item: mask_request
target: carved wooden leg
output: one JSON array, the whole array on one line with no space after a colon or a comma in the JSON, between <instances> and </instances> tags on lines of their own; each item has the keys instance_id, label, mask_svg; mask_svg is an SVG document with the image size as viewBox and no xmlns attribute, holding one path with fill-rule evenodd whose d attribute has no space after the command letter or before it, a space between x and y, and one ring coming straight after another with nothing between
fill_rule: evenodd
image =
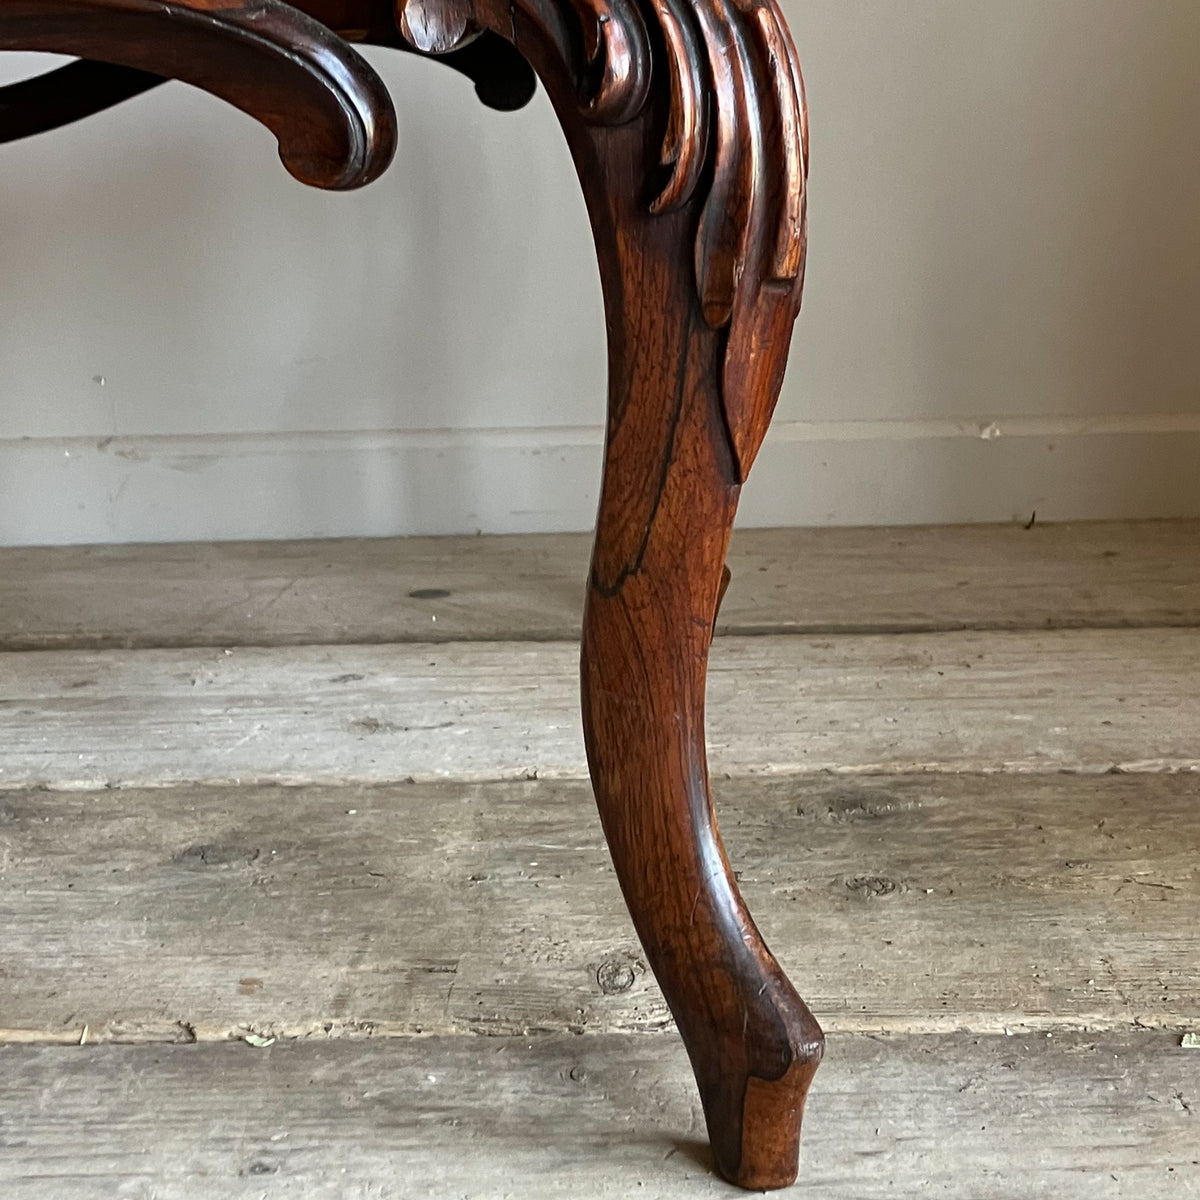
<instances>
[{"instance_id":1,"label":"carved wooden leg","mask_svg":"<svg viewBox=\"0 0 1200 1200\"><path fill-rule=\"evenodd\" d=\"M776 399L799 301L804 263L806 143L801 83L792 42L771 0L409 0L402 7L402 30L418 48L441 54L483 27L508 36L542 76L568 137L588 202L604 288L610 345L610 392L604 480L585 622L582 662L584 726L596 797L624 896L693 1062L718 1167L730 1180L752 1188L787 1186L796 1176L802 1106L824 1046L821 1030L766 948L740 898L718 836L709 792L703 719L707 659L726 549L740 486L764 434Z\"/></svg>"},{"instance_id":2,"label":"carved wooden leg","mask_svg":"<svg viewBox=\"0 0 1200 1200\"><path fill-rule=\"evenodd\" d=\"M585 619L582 664L584 727L597 802L622 888L644 947L678 1024L696 1073L717 1165L727 1178L749 1188L783 1187L795 1180L804 1100L824 1047L820 1028L766 948L739 895L716 829L705 756L704 708L707 660L741 474L735 424L739 409L770 415L763 396L726 392L775 379L786 351L791 317L754 347L759 362L734 361L731 331L707 322L695 287L694 220L649 215L632 207L618 212L614 233L621 252L605 266L620 282L610 288L611 396L603 489Z\"/></svg>"},{"instance_id":3,"label":"carved wooden leg","mask_svg":"<svg viewBox=\"0 0 1200 1200\"><path fill-rule=\"evenodd\" d=\"M724 1176L748 1188L787 1186L796 1176L802 1106L824 1045L820 1029L766 948L739 896L715 826L709 791L703 721L707 655L737 491L714 385L711 338L678 363L639 364L655 377L636 384L678 394L678 415L666 439L634 404L610 430L601 512L585 621L582 665L584 718L590 766L603 823L631 915L691 1055L716 1160Z\"/></svg>"},{"instance_id":4,"label":"carved wooden leg","mask_svg":"<svg viewBox=\"0 0 1200 1200\"><path fill-rule=\"evenodd\" d=\"M824 1045L820 1029L764 945L738 894L716 830L708 784L703 719L707 658L726 548L739 490L771 419L800 297L804 261L806 152L802 90L795 52L774 0L394 0L404 37L419 51L447 55L476 78L483 98L504 108L528 95L526 74L487 48L499 38L511 43L543 79L572 149L594 228L611 344L606 466L585 623L582 669L585 732L599 810L629 909L692 1059L719 1169L747 1188L784 1186L795 1178L802 1107ZM392 110L374 73L326 25L390 45L392 0L296 0L310 18L277 0L9 0L0 13L0 47L68 52L148 73L182 77L244 108L277 132L284 161L299 178L331 188L361 185L385 166L393 146ZM86 69L0 96L0 137L22 135L94 109L149 81ZM80 89L49 115L36 112L45 89L65 82Z\"/></svg>"}]
</instances>

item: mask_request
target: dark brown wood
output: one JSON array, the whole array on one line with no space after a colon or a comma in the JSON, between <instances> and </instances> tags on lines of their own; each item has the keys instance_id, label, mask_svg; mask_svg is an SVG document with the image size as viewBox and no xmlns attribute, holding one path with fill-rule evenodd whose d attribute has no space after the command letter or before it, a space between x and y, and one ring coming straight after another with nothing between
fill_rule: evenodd
<instances>
[{"instance_id":1,"label":"dark brown wood","mask_svg":"<svg viewBox=\"0 0 1200 1200\"><path fill-rule=\"evenodd\" d=\"M372 68L344 41L316 20L279 0L7 0L0 10L0 50L29 50L74 55L148 73L180 79L220 97L259 120L275 134L285 168L300 181L330 190L359 187L377 177L390 164L396 145L395 113L388 92ZM17 105L18 128L29 131L28 105Z\"/></svg>"},{"instance_id":2,"label":"dark brown wood","mask_svg":"<svg viewBox=\"0 0 1200 1200\"><path fill-rule=\"evenodd\" d=\"M737 496L765 434L777 398L801 293L805 258L807 143L803 90L794 47L775 0L395 0L308 0L302 12L273 0L15 0L0 11L0 47L58 51L195 83L252 114L276 132L287 169L303 181L331 188L361 185L385 167L395 141L390 105L377 78L337 34L450 57L475 77L484 97L506 108L528 94L528 80L497 47L507 41L542 79L564 129L589 207L606 302L610 381L604 477L584 622L581 700L588 757L601 819L632 919L685 1042L698 1083L717 1166L727 1178L748 1188L784 1187L796 1177L804 1101L824 1048L822 1031L764 944L739 894L716 827L706 764L704 708L708 656ZM26 131L37 124L17 105Z\"/></svg>"},{"instance_id":3,"label":"dark brown wood","mask_svg":"<svg viewBox=\"0 0 1200 1200\"><path fill-rule=\"evenodd\" d=\"M716 828L705 756L704 707L707 660L738 492L764 436L778 393L801 291L805 253L806 128L800 75L789 33L773 0L668 0L643 8L628 0L410 0L401 6L402 29L418 49L442 53L484 28L511 38L538 71L562 122L589 205L605 296L610 344L609 420L602 493L585 618L582 658L583 712L589 762L604 829L633 920L686 1044L697 1077L717 1166L731 1180L749 1188L784 1187L795 1179L803 1104L823 1048L822 1031L767 949L739 894Z\"/></svg>"},{"instance_id":4,"label":"dark brown wood","mask_svg":"<svg viewBox=\"0 0 1200 1200\"><path fill-rule=\"evenodd\" d=\"M169 81L162 76L106 63L81 59L27 80L0 87L0 144L51 131L104 110ZM536 85L535 76L525 59L508 43L488 32L465 46L442 57L442 61L473 80L480 102L502 112L521 108L532 98ZM386 36L368 39L390 45ZM396 49L411 50L404 42Z\"/></svg>"}]
</instances>

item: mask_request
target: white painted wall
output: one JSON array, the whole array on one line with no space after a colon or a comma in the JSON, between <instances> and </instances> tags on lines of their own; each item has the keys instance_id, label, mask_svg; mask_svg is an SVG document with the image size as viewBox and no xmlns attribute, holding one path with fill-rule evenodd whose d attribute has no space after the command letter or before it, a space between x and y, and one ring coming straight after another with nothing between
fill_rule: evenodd
<instances>
[{"instance_id":1,"label":"white painted wall","mask_svg":"<svg viewBox=\"0 0 1200 1200\"><path fill-rule=\"evenodd\" d=\"M595 511L604 387L603 322L587 224L567 155L543 96L518 115L483 110L466 81L433 63L371 51L395 92L403 129L397 166L364 193L333 197L293 185L277 162L270 136L239 114L177 84L64 131L0 151L0 542L17 543L587 528ZM743 499L743 524L971 521L1200 514L1200 3L1183 0L783 0L805 63L814 123L809 289L778 417ZM6 78L30 73L34 61L7 55Z\"/></svg>"}]
</instances>

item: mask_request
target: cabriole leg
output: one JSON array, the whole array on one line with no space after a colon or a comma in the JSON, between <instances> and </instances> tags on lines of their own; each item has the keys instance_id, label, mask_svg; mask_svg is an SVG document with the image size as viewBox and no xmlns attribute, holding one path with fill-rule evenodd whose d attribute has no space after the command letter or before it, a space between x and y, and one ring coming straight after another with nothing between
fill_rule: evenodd
<instances>
[{"instance_id":1,"label":"cabriole leg","mask_svg":"<svg viewBox=\"0 0 1200 1200\"><path fill-rule=\"evenodd\" d=\"M716 830L705 758L704 707L707 658L736 493L712 372L711 337L701 336L675 372L660 365L657 385L680 395L680 410L663 447L632 399L621 423L610 428L603 496L585 618L582 663L584 725L595 794L618 875L642 943L679 1026L697 1077L716 1161L724 1176L749 1188L785 1186L795 1178L803 1102L823 1049L821 1030L766 948L741 900Z\"/></svg>"},{"instance_id":2,"label":"cabriole leg","mask_svg":"<svg viewBox=\"0 0 1200 1200\"><path fill-rule=\"evenodd\" d=\"M729 1179L750 1188L784 1187L795 1178L803 1103L823 1049L822 1032L761 939L737 891L715 824L705 755L704 706L707 660L726 550L739 490L765 433L777 397L801 292L805 245L806 128L795 48L772 0L407 0L400 27L418 49L445 54L485 29L510 39L540 75L562 122L587 199L604 289L609 340L609 402L603 483L581 655L584 728L596 798L621 886L646 953L676 1019L696 1073L717 1165Z\"/></svg>"}]
</instances>

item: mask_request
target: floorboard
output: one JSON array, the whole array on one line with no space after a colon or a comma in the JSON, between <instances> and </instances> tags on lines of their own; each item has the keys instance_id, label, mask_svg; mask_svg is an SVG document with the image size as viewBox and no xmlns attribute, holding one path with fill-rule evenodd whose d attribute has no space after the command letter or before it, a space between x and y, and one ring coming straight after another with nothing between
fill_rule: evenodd
<instances>
[{"instance_id":1,"label":"floorboard","mask_svg":"<svg viewBox=\"0 0 1200 1200\"><path fill-rule=\"evenodd\" d=\"M192 650L12 652L0 658L0 787L98 788L213 783L342 783L417 779L584 778L586 770L578 706L578 649L569 643L452 643L443 645L329 646ZM1200 768L1200 632L1189 628L918 635L722 637L714 647L708 690L709 760L716 773L1058 771L1193 771Z\"/></svg>"},{"instance_id":2,"label":"floorboard","mask_svg":"<svg viewBox=\"0 0 1200 1200\"><path fill-rule=\"evenodd\" d=\"M418 1197L541 1200L636 1196L648 1200L746 1195L714 1178L684 1051L672 1036L467 1038L463 1037L278 1044L263 1049L237 1044L154 1047L0 1047L0 1189L8 1200L107 1200L114 1196L175 1200L303 1196L312 1200ZM1200 1069L1175 1036L1142 1032L1123 1035L841 1037L833 1041L809 1101L800 1182L789 1194L848 1200L986 1197L990 1200L1161 1200L1200 1196Z\"/></svg>"},{"instance_id":3,"label":"floorboard","mask_svg":"<svg viewBox=\"0 0 1200 1200\"><path fill-rule=\"evenodd\" d=\"M0 549L0 649L208 646L468 640L574 640L578 635L590 545L588 534ZM720 634L813 633L1200 625L1200 580L1195 569L1200 521L1061 524L853 529L738 530L728 558L733 575L718 625Z\"/></svg>"},{"instance_id":4,"label":"floorboard","mask_svg":"<svg viewBox=\"0 0 1200 1200\"><path fill-rule=\"evenodd\" d=\"M0 1040L219 1040L251 1030L268 1035L655 1031L670 1026L669 1013L641 955L615 881L586 784L405 785L387 787L178 789L89 793L28 792L0 795L0 928L6 930ZM1195 777L1181 775L818 777L718 781L718 809L733 864L763 933L829 1031L1200 1027L1200 816Z\"/></svg>"}]
</instances>

